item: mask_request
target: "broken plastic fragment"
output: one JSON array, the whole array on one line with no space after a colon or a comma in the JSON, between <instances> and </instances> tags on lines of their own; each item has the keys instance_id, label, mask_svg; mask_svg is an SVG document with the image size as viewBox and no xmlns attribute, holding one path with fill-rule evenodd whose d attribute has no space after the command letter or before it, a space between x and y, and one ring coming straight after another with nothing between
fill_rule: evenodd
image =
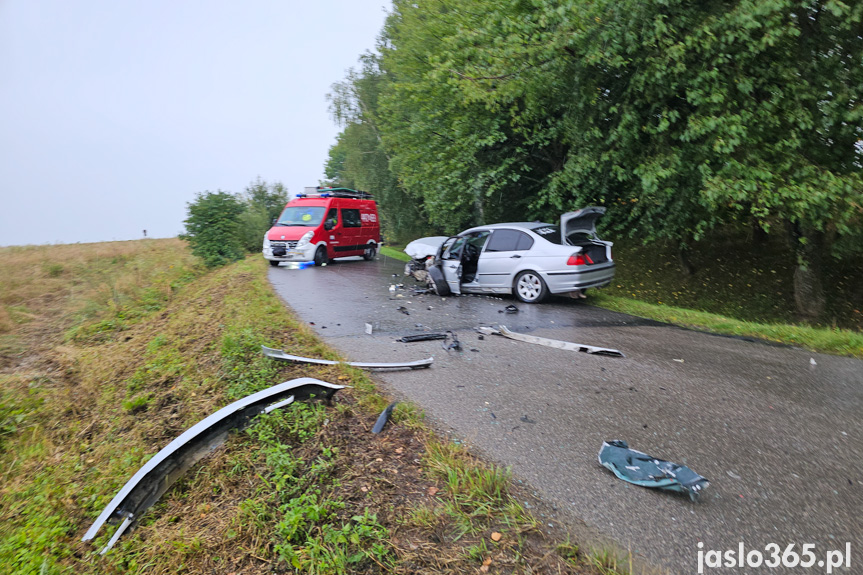
<instances>
[{"instance_id":1,"label":"broken plastic fragment","mask_svg":"<svg viewBox=\"0 0 863 575\"><path fill-rule=\"evenodd\" d=\"M281 350L262 346L263 353L267 356L276 359L300 363L307 363L319 365L337 365L341 363L359 368L368 369L419 369L429 367L433 361L432 357L426 359L409 362L376 363L364 362L342 362L290 355Z\"/></svg>"},{"instance_id":2,"label":"broken plastic fragment","mask_svg":"<svg viewBox=\"0 0 863 575\"><path fill-rule=\"evenodd\" d=\"M460 351L462 350L460 342L457 337L455 333L451 331L447 331L446 334L452 339L451 343L447 344L447 343L442 344L443 349L448 351L451 349L456 351Z\"/></svg>"},{"instance_id":3,"label":"broken plastic fragment","mask_svg":"<svg viewBox=\"0 0 863 575\"><path fill-rule=\"evenodd\" d=\"M82 541L92 540L105 522L123 522L100 554L106 553L116 542L125 530L141 516L152 504L156 502L181 475L198 461L224 442L230 430L246 428L252 418L289 404L296 400L306 400L314 397L328 400L340 389L346 387L310 378L299 378L273 386L232 403L203 419L176 438L145 463L122 488L105 508L83 537Z\"/></svg>"},{"instance_id":4,"label":"broken plastic fragment","mask_svg":"<svg viewBox=\"0 0 863 575\"><path fill-rule=\"evenodd\" d=\"M376 434L381 432L391 415L393 410L398 402L392 402L379 416L371 432Z\"/></svg>"},{"instance_id":5,"label":"broken plastic fragment","mask_svg":"<svg viewBox=\"0 0 863 575\"><path fill-rule=\"evenodd\" d=\"M621 357L625 357L623 353L618 350L568 342L538 337L509 331L506 326L500 325L498 329L482 326L475 329L481 333L489 335L501 335L511 339L565 350L582 352L593 354Z\"/></svg>"},{"instance_id":6,"label":"broken plastic fragment","mask_svg":"<svg viewBox=\"0 0 863 575\"><path fill-rule=\"evenodd\" d=\"M599 452L598 458L600 464L609 469L619 478L630 483L640 486L687 493L694 502L701 496L701 491L709 485L709 481L685 466L652 457L644 453L629 448L627 442L622 440L613 440L604 442Z\"/></svg>"},{"instance_id":7,"label":"broken plastic fragment","mask_svg":"<svg viewBox=\"0 0 863 575\"><path fill-rule=\"evenodd\" d=\"M404 336L395 341L407 343L420 341L439 340L447 339L447 333L428 333L426 334L420 334L409 336Z\"/></svg>"}]
</instances>

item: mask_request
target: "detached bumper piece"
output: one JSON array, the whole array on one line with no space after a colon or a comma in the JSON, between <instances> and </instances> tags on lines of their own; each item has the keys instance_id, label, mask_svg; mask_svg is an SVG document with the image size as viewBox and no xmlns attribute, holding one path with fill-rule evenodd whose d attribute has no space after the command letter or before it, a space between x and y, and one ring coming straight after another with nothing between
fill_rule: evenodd
<instances>
[{"instance_id":1,"label":"detached bumper piece","mask_svg":"<svg viewBox=\"0 0 863 575\"><path fill-rule=\"evenodd\" d=\"M703 489L709 486L709 481L687 467L663 460L654 458L646 454L629 448L627 442L622 440L614 440L604 442L598 454L599 463L610 470L619 478L630 483L640 486L685 493L694 501L698 500Z\"/></svg>"},{"instance_id":2,"label":"detached bumper piece","mask_svg":"<svg viewBox=\"0 0 863 575\"><path fill-rule=\"evenodd\" d=\"M184 432L156 454L126 483L102 512L83 537L82 541L92 540L105 523L123 522L108 543L99 553L103 555L110 550L125 530L162 496L177 479L197 462L223 443L231 430L245 428L255 416L286 406L295 401L307 400L312 398L330 400L336 391L345 387L310 378L299 378L282 383L248 396L226 406L202 420Z\"/></svg>"},{"instance_id":3,"label":"detached bumper piece","mask_svg":"<svg viewBox=\"0 0 863 575\"><path fill-rule=\"evenodd\" d=\"M420 369L429 367L433 361L432 357L426 359L409 362L377 363L361 362L342 362L296 356L288 354L281 350L266 347L262 345L262 350L265 355L274 359L300 363L305 363L319 365L337 365L341 363L363 369Z\"/></svg>"},{"instance_id":4,"label":"detached bumper piece","mask_svg":"<svg viewBox=\"0 0 863 575\"><path fill-rule=\"evenodd\" d=\"M487 327L481 327L477 328L479 332L488 335L500 335L514 340L546 346L554 348L600 355L604 355L618 357L625 357L623 353L618 350L556 340L538 337L509 331L505 326L500 325L498 329Z\"/></svg>"}]
</instances>

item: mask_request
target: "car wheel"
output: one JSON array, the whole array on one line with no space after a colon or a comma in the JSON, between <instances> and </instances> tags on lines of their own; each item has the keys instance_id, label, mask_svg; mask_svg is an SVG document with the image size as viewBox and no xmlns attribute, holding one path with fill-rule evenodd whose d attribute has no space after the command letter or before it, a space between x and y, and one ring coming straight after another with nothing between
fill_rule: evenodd
<instances>
[{"instance_id":1,"label":"car wheel","mask_svg":"<svg viewBox=\"0 0 863 575\"><path fill-rule=\"evenodd\" d=\"M373 260L375 257L376 253L376 249L374 246L370 245L370 246L366 248L363 254L363 256L364 260L369 261Z\"/></svg>"},{"instance_id":2,"label":"car wheel","mask_svg":"<svg viewBox=\"0 0 863 575\"><path fill-rule=\"evenodd\" d=\"M275 267L279 265L280 262L278 261L273 260L269 260L269 263L270 265Z\"/></svg>"},{"instance_id":3,"label":"car wheel","mask_svg":"<svg viewBox=\"0 0 863 575\"><path fill-rule=\"evenodd\" d=\"M537 272L529 271L525 271L518 274L514 283L514 293L519 300L526 303L539 303L548 295L548 289L544 281Z\"/></svg>"},{"instance_id":4,"label":"car wheel","mask_svg":"<svg viewBox=\"0 0 863 575\"><path fill-rule=\"evenodd\" d=\"M322 266L328 262L327 251L325 246L319 246L316 251L314 257L314 264L317 266Z\"/></svg>"}]
</instances>

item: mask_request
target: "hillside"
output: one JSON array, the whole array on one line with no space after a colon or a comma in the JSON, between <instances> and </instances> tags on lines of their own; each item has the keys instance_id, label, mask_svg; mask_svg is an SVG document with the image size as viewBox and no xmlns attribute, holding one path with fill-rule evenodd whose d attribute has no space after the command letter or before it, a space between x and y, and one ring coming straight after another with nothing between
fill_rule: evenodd
<instances>
[{"instance_id":1,"label":"hillside","mask_svg":"<svg viewBox=\"0 0 863 575\"><path fill-rule=\"evenodd\" d=\"M265 573L298 571L320 573L615 573L612 552L583 552L563 533L549 534L519 502L530 498L515 491L507 471L481 462L463 449L437 439L413 407L400 405L382 435L369 433L379 412L387 405L365 373L346 367L313 367L274 363L259 352L262 344L300 355L338 359L284 309L265 280L265 262L255 257L212 272L199 268L179 239L98 244L0 249L0 443L0 573ZM106 556L96 554L115 528L104 529L91 545L79 539L118 490L144 462L188 427L230 402L280 382L307 376L352 387L338 392L332 404L302 403L258 417L248 431L232 434L226 444L186 473Z\"/></svg>"}]
</instances>

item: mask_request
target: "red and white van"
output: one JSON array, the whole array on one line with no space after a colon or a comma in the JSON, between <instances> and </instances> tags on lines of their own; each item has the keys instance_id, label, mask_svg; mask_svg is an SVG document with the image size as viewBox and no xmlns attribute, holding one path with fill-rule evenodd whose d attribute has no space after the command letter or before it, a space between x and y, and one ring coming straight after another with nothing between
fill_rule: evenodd
<instances>
[{"instance_id":1,"label":"red and white van","mask_svg":"<svg viewBox=\"0 0 863 575\"><path fill-rule=\"evenodd\" d=\"M306 192L289 201L278 219L264 237L262 255L275 267L281 262L313 262L319 266L335 258L351 256L361 256L368 261L374 259L380 240L380 228L376 202L370 194L344 188L306 188Z\"/></svg>"}]
</instances>

